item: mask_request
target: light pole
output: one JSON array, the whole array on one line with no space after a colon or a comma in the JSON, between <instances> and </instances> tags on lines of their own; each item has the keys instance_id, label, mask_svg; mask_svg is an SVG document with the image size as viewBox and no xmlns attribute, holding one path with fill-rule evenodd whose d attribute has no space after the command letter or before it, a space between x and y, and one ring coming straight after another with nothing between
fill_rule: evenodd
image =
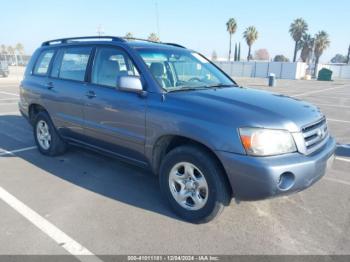
<instances>
[{"instance_id":1,"label":"light pole","mask_svg":"<svg viewBox=\"0 0 350 262\"><path fill-rule=\"evenodd\" d=\"M155 5L156 20L157 34L159 39L160 39L160 35L159 22L159 16L158 7L158 3L156 0Z\"/></svg>"},{"instance_id":2,"label":"light pole","mask_svg":"<svg viewBox=\"0 0 350 262\"><path fill-rule=\"evenodd\" d=\"M97 28L97 33L100 38L104 33L104 32L103 28L101 24L99 24Z\"/></svg>"}]
</instances>

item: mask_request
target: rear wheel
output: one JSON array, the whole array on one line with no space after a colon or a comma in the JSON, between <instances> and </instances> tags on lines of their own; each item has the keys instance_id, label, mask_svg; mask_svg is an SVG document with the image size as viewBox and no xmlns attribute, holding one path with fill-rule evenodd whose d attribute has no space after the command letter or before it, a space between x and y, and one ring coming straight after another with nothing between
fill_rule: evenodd
<instances>
[{"instance_id":1,"label":"rear wheel","mask_svg":"<svg viewBox=\"0 0 350 262\"><path fill-rule=\"evenodd\" d=\"M41 153L45 155L54 156L62 154L66 151L67 146L66 144L59 135L56 130L48 114L44 111L37 114L35 118L34 125L34 138L38 148Z\"/></svg>"},{"instance_id":2,"label":"rear wheel","mask_svg":"<svg viewBox=\"0 0 350 262\"><path fill-rule=\"evenodd\" d=\"M173 150L167 154L162 162L159 179L162 192L165 197L176 214L185 220L195 223L203 223L211 220L221 213L225 205L229 204L231 198L229 189L223 174L222 170L215 159L203 149L193 146L181 146Z\"/></svg>"}]
</instances>

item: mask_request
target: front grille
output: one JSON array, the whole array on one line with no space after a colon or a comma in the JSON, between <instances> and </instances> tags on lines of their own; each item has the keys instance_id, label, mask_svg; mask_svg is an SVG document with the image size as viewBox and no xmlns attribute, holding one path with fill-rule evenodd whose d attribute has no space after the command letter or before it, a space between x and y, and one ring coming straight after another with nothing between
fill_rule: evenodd
<instances>
[{"instance_id":1,"label":"front grille","mask_svg":"<svg viewBox=\"0 0 350 262\"><path fill-rule=\"evenodd\" d=\"M306 153L309 154L315 151L321 147L325 143L329 136L329 134L326 119L324 116L323 118L317 121L302 128L302 132L305 144Z\"/></svg>"}]
</instances>

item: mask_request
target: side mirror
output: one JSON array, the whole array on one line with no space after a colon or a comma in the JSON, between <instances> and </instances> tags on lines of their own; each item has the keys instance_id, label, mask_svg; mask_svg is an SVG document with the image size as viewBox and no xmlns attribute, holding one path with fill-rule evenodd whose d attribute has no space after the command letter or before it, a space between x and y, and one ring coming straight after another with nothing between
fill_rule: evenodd
<instances>
[{"instance_id":1,"label":"side mirror","mask_svg":"<svg viewBox=\"0 0 350 262\"><path fill-rule=\"evenodd\" d=\"M128 92L143 93L143 89L141 81L139 77L137 76L120 76L118 80L118 89L124 91Z\"/></svg>"}]
</instances>

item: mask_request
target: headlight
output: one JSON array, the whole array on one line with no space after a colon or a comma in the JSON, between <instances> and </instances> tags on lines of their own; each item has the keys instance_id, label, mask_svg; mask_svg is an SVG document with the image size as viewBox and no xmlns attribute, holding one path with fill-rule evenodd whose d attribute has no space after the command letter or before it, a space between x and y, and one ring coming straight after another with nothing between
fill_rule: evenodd
<instances>
[{"instance_id":1,"label":"headlight","mask_svg":"<svg viewBox=\"0 0 350 262\"><path fill-rule=\"evenodd\" d=\"M294 140L290 132L282 130L278 130L259 128L240 128L239 130L242 143L248 155L263 156L268 156L282 154L296 151L296 148Z\"/></svg>"}]
</instances>

